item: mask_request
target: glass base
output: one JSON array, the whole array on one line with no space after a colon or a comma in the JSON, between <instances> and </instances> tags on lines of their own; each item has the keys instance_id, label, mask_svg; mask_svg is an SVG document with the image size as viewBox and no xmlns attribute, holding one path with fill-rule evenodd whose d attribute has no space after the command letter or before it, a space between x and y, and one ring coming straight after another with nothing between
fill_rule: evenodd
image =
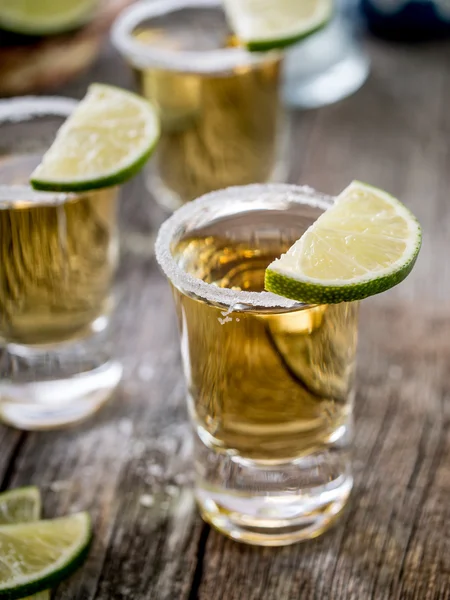
<instances>
[{"instance_id":1,"label":"glass base","mask_svg":"<svg viewBox=\"0 0 450 600\"><path fill-rule=\"evenodd\" d=\"M23 430L38 430L58 428L76 423L85 419L97 411L110 397L120 381L122 374L121 363L109 359L95 344L89 343L64 345L61 349L53 349L12 345L7 347L4 356L6 367L1 369L2 373L0 380L0 420L9 425Z\"/></svg>"},{"instance_id":2,"label":"glass base","mask_svg":"<svg viewBox=\"0 0 450 600\"><path fill-rule=\"evenodd\" d=\"M331 104L349 96L358 90L364 83L368 76L370 68L370 62L368 57L357 43L350 26L343 18L336 18L329 26L296 46L288 53L285 63L284 99L287 105L293 108L317 108Z\"/></svg>"},{"instance_id":3,"label":"glass base","mask_svg":"<svg viewBox=\"0 0 450 600\"><path fill-rule=\"evenodd\" d=\"M325 531L335 522L346 505L353 483L348 449L323 450L290 462L272 465L265 465L238 457L220 454L203 446L202 454L197 453L197 475L196 496L202 518L227 536L237 541L260 546L283 546L317 537Z\"/></svg>"}]
</instances>

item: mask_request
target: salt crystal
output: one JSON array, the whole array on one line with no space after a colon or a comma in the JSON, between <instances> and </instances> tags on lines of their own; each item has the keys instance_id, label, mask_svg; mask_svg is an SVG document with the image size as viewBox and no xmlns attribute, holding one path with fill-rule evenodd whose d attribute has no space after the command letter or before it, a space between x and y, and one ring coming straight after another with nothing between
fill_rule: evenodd
<instances>
[{"instance_id":1,"label":"salt crystal","mask_svg":"<svg viewBox=\"0 0 450 600\"><path fill-rule=\"evenodd\" d=\"M171 485L167 485L165 489L166 492L169 496L174 497L178 495L179 493L179 489L177 486Z\"/></svg>"},{"instance_id":2,"label":"salt crystal","mask_svg":"<svg viewBox=\"0 0 450 600\"><path fill-rule=\"evenodd\" d=\"M154 506L155 501L153 496L149 494L143 494L142 496L141 494L139 501L140 505L146 508L150 508L150 507Z\"/></svg>"},{"instance_id":3,"label":"salt crystal","mask_svg":"<svg viewBox=\"0 0 450 600\"><path fill-rule=\"evenodd\" d=\"M118 430L122 435L127 436L131 435L133 431L133 424L131 420L129 419L122 419L121 421L120 419L118 426Z\"/></svg>"},{"instance_id":4,"label":"salt crystal","mask_svg":"<svg viewBox=\"0 0 450 600\"><path fill-rule=\"evenodd\" d=\"M148 467L148 472L152 475L156 477L160 477L164 473L164 469L160 465L156 464L153 464Z\"/></svg>"},{"instance_id":5,"label":"salt crystal","mask_svg":"<svg viewBox=\"0 0 450 600\"><path fill-rule=\"evenodd\" d=\"M68 481L56 481L51 484L50 485L50 490L55 493L63 491L69 488L70 486L70 482Z\"/></svg>"},{"instance_id":6,"label":"salt crystal","mask_svg":"<svg viewBox=\"0 0 450 600\"><path fill-rule=\"evenodd\" d=\"M402 376L403 372L402 368L398 365L391 365L388 370L388 377L393 380L396 381L400 380Z\"/></svg>"},{"instance_id":7,"label":"salt crystal","mask_svg":"<svg viewBox=\"0 0 450 600\"><path fill-rule=\"evenodd\" d=\"M181 486L187 483L189 480L190 478L185 474L182 473L175 475L174 479L175 483L179 486Z\"/></svg>"},{"instance_id":8,"label":"salt crystal","mask_svg":"<svg viewBox=\"0 0 450 600\"><path fill-rule=\"evenodd\" d=\"M150 365L144 364L139 367L138 372L138 377L143 381L149 381L154 377L155 371L153 367Z\"/></svg>"}]
</instances>

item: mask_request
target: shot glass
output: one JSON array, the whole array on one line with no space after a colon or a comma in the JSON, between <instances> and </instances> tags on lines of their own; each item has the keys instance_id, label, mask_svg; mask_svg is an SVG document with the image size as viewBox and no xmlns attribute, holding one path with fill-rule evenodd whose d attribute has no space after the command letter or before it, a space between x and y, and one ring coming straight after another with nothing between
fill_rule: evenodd
<instances>
[{"instance_id":1,"label":"shot glass","mask_svg":"<svg viewBox=\"0 0 450 600\"><path fill-rule=\"evenodd\" d=\"M112 41L134 70L139 92L154 102L158 109L162 124L162 134L156 154L148 166L147 177L148 188L160 205L171 210L207 192L232 185L281 181L286 175L283 157L288 139L285 116L281 111L280 94L282 56L279 52L251 53L236 45L236 40L228 28L219 0L157 0L150 2L139 2L121 14L112 31Z\"/></svg>"},{"instance_id":2,"label":"shot glass","mask_svg":"<svg viewBox=\"0 0 450 600\"><path fill-rule=\"evenodd\" d=\"M370 71L370 60L362 43L362 35L358 21L357 4L354 0L335 0L334 16L327 26L292 47L287 53L285 62L283 95L288 107L305 109L316 108L334 103L351 95L361 88L367 79Z\"/></svg>"},{"instance_id":3,"label":"shot glass","mask_svg":"<svg viewBox=\"0 0 450 600\"><path fill-rule=\"evenodd\" d=\"M22 429L43 429L61 426L83 419L98 409L110 396L121 378L122 366L109 356L107 330L112 304L112 283L118 255L116 217L118 189L112 188L78 194L36 192L27 183L31 173L52 141L59 127L77 105L76 101L65 98L25 97L0 101L0 420Z\"/></svg>"},{"instance_id":4,"label":"shot glass","mask_svg":"<svg viewBox=\"0 0 450 600\"><path fill-rule=\"evenodd\" d=\"M271 546L284 545L315 537L329 527L343 510L352 488L350 453L352 438L352 413L354 394L354 370L357 338L358 304L306 305L263 291L265 269L270 262L287 250L333 201L309 188L282 184L267 184L236 187L211 193L181 208L161 226L156 243L157 260L172 286L180 330L182 359L187 387L187 402L195 438L196 497L203 518L232 539L252 544Z\"/></svg>"}]
</instances>

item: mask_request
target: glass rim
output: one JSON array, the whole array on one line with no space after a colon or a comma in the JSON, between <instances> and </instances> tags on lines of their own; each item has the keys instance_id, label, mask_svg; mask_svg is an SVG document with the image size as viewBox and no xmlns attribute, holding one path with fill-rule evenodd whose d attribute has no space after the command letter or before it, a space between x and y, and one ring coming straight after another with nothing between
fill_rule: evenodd
<instances>
[{"instance_id":1,"label":"glass rim","mask_svg":"<svg viewBox=\"0 0 450 600\"><path fill-rule=\"evenodd\" d=\"M197 73L222 73L243 66L257 65L282 56L282 52L276 50L264 52L250 52L242 47L224 48L204 51L172 50L157 48L152 48L137 41L133 38L132 33L144 20L170 13L183 8L222 8L222 2L218 0L140 0L123 11L116 19L111 30L111 40L116 49L129 60L136 68L159 68L171 71Z\"/></svg>"},{"instance_id":2,"label":"glass rim","mask_svg":"<svg viewBox=\"0 0 450 600\"><path fill-rule=\"evenodd\" d=\"M78 105L79 101L71 98L54 96L24 96L7 99L0 99L0 126L7 124L20 124L38 118L47 116L68 117ZM0 184L0 209L16 206L24 207L33 206L58 205L74 199L81 196L76 193L46 192L34 190L30 185Z\"/></svg>"},{"instance_id":3,"label":"glass rim","mask_svg":"<svg viewBox=\"0 0 450 600\"><path fill-rule=\"evenodd\" d=\"M333 204L335 198L318 192L311 187L292 184L278 184L254 184L242 186L235 186L208 193L180 208L162 224L158 232L155 247L155 254L157 261L163 272L172 284L184 294L193 296L201 301L226 307L231 312L243 304L246 308L267 309L298 309L310 306L269 292L238 291L227 288L222 288L206 282L186 272L173 257L171 246L178 233L182 234L186 223L198 217L210 216L210 221L249 210L252 204L265 199L276 203L273 209L286 207L290 204L297 203L325 210ZM229 200L238 202L241 210L230 213L220 209L229 206Z\"/></svg>"}]
</instances>

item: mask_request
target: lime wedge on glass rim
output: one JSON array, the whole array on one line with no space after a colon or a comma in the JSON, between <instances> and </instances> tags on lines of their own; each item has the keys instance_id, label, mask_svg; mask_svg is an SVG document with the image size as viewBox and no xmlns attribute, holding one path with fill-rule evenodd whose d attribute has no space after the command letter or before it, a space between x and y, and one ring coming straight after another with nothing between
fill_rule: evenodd
<instances>
[{"instance_id":1,"label":"lime wedge on glass rim","mask_svg":"<svg viewBox=\"0 0 450 600\"><path fill-rule=\"evenodd\" d=\"M416 218L401 202L380 189L355 181L350 184L337 198L334 204L320 216L317 220L287 252L268 266L265 275L265 288L270 292L305 303L314 304L327 304L360 300L369 296L380 293L400 283L412 270L421 246L421 228Z\"/></svg>"},{"instance_id":2,"label":"lime wedge on glass rim","mask_svg":"<svg viewBox=\"0 0 450 600\"><path fill-rule=\"evenodd\" d=\"M288 46L310 35L328 23L333 13L333 0L224 0L224 7L230 27L239 39L250 51L263 51Z\"/></svg>"},{"instance_id":3,"label":"lime wedge on glass rim","mask_svg":"<svg viewBox=\"0 0 450 600\"><path fill-rule=\"evenodd\" d=\"M145 163L154 150L160 134L159 121L155 110L150 102L135 94L116 87L102 84L91 84L86 95L60 128L50 149L45 153L41 162L32 174L30 180L33 187L39 190L74 192L94 189L121 184L136 174Z\"/></svg>"},{"instance_id":4,"label":"lime wedge on glass rim","mask_svg":"<svg viewBox=\"0 0 450 600\"><path fill-rule=\"evenodd\" d=\"M0 494L0 526L8 524L35 521L39 520L41 513L41 498L39 489L33 486L14 489ZM50 592L46 590L26 598L26 600L50 600Z\"/></svg>"},{"instance_id":5,"label":"lime wedge on glass rim","mask_svg":"<svg viewBox=\"0 0 450 600\"><path fill-rule=\"evenodd\" d=\"M32 594L36 594L56 584L69 575L79 566L86 556L91 538L91 529L90 518L87 513L79 513L64 518L37 521L25 523L4 525L0 526L0 598L16 599ZM42 596L36 596L40 600Z\"/></svg>"},{"instance_id":6,"label":"lime wedge on glass rim","mask_svg":"<svg viewBox=\"0 0 450 600\"><path fill-rule=\"evenodd\" d=\"M0 25L3 29L26 35L44 35L55 34L75 28L87 21L98 3L98 0L0 0Z\"/></svg>"}]
</instances>

